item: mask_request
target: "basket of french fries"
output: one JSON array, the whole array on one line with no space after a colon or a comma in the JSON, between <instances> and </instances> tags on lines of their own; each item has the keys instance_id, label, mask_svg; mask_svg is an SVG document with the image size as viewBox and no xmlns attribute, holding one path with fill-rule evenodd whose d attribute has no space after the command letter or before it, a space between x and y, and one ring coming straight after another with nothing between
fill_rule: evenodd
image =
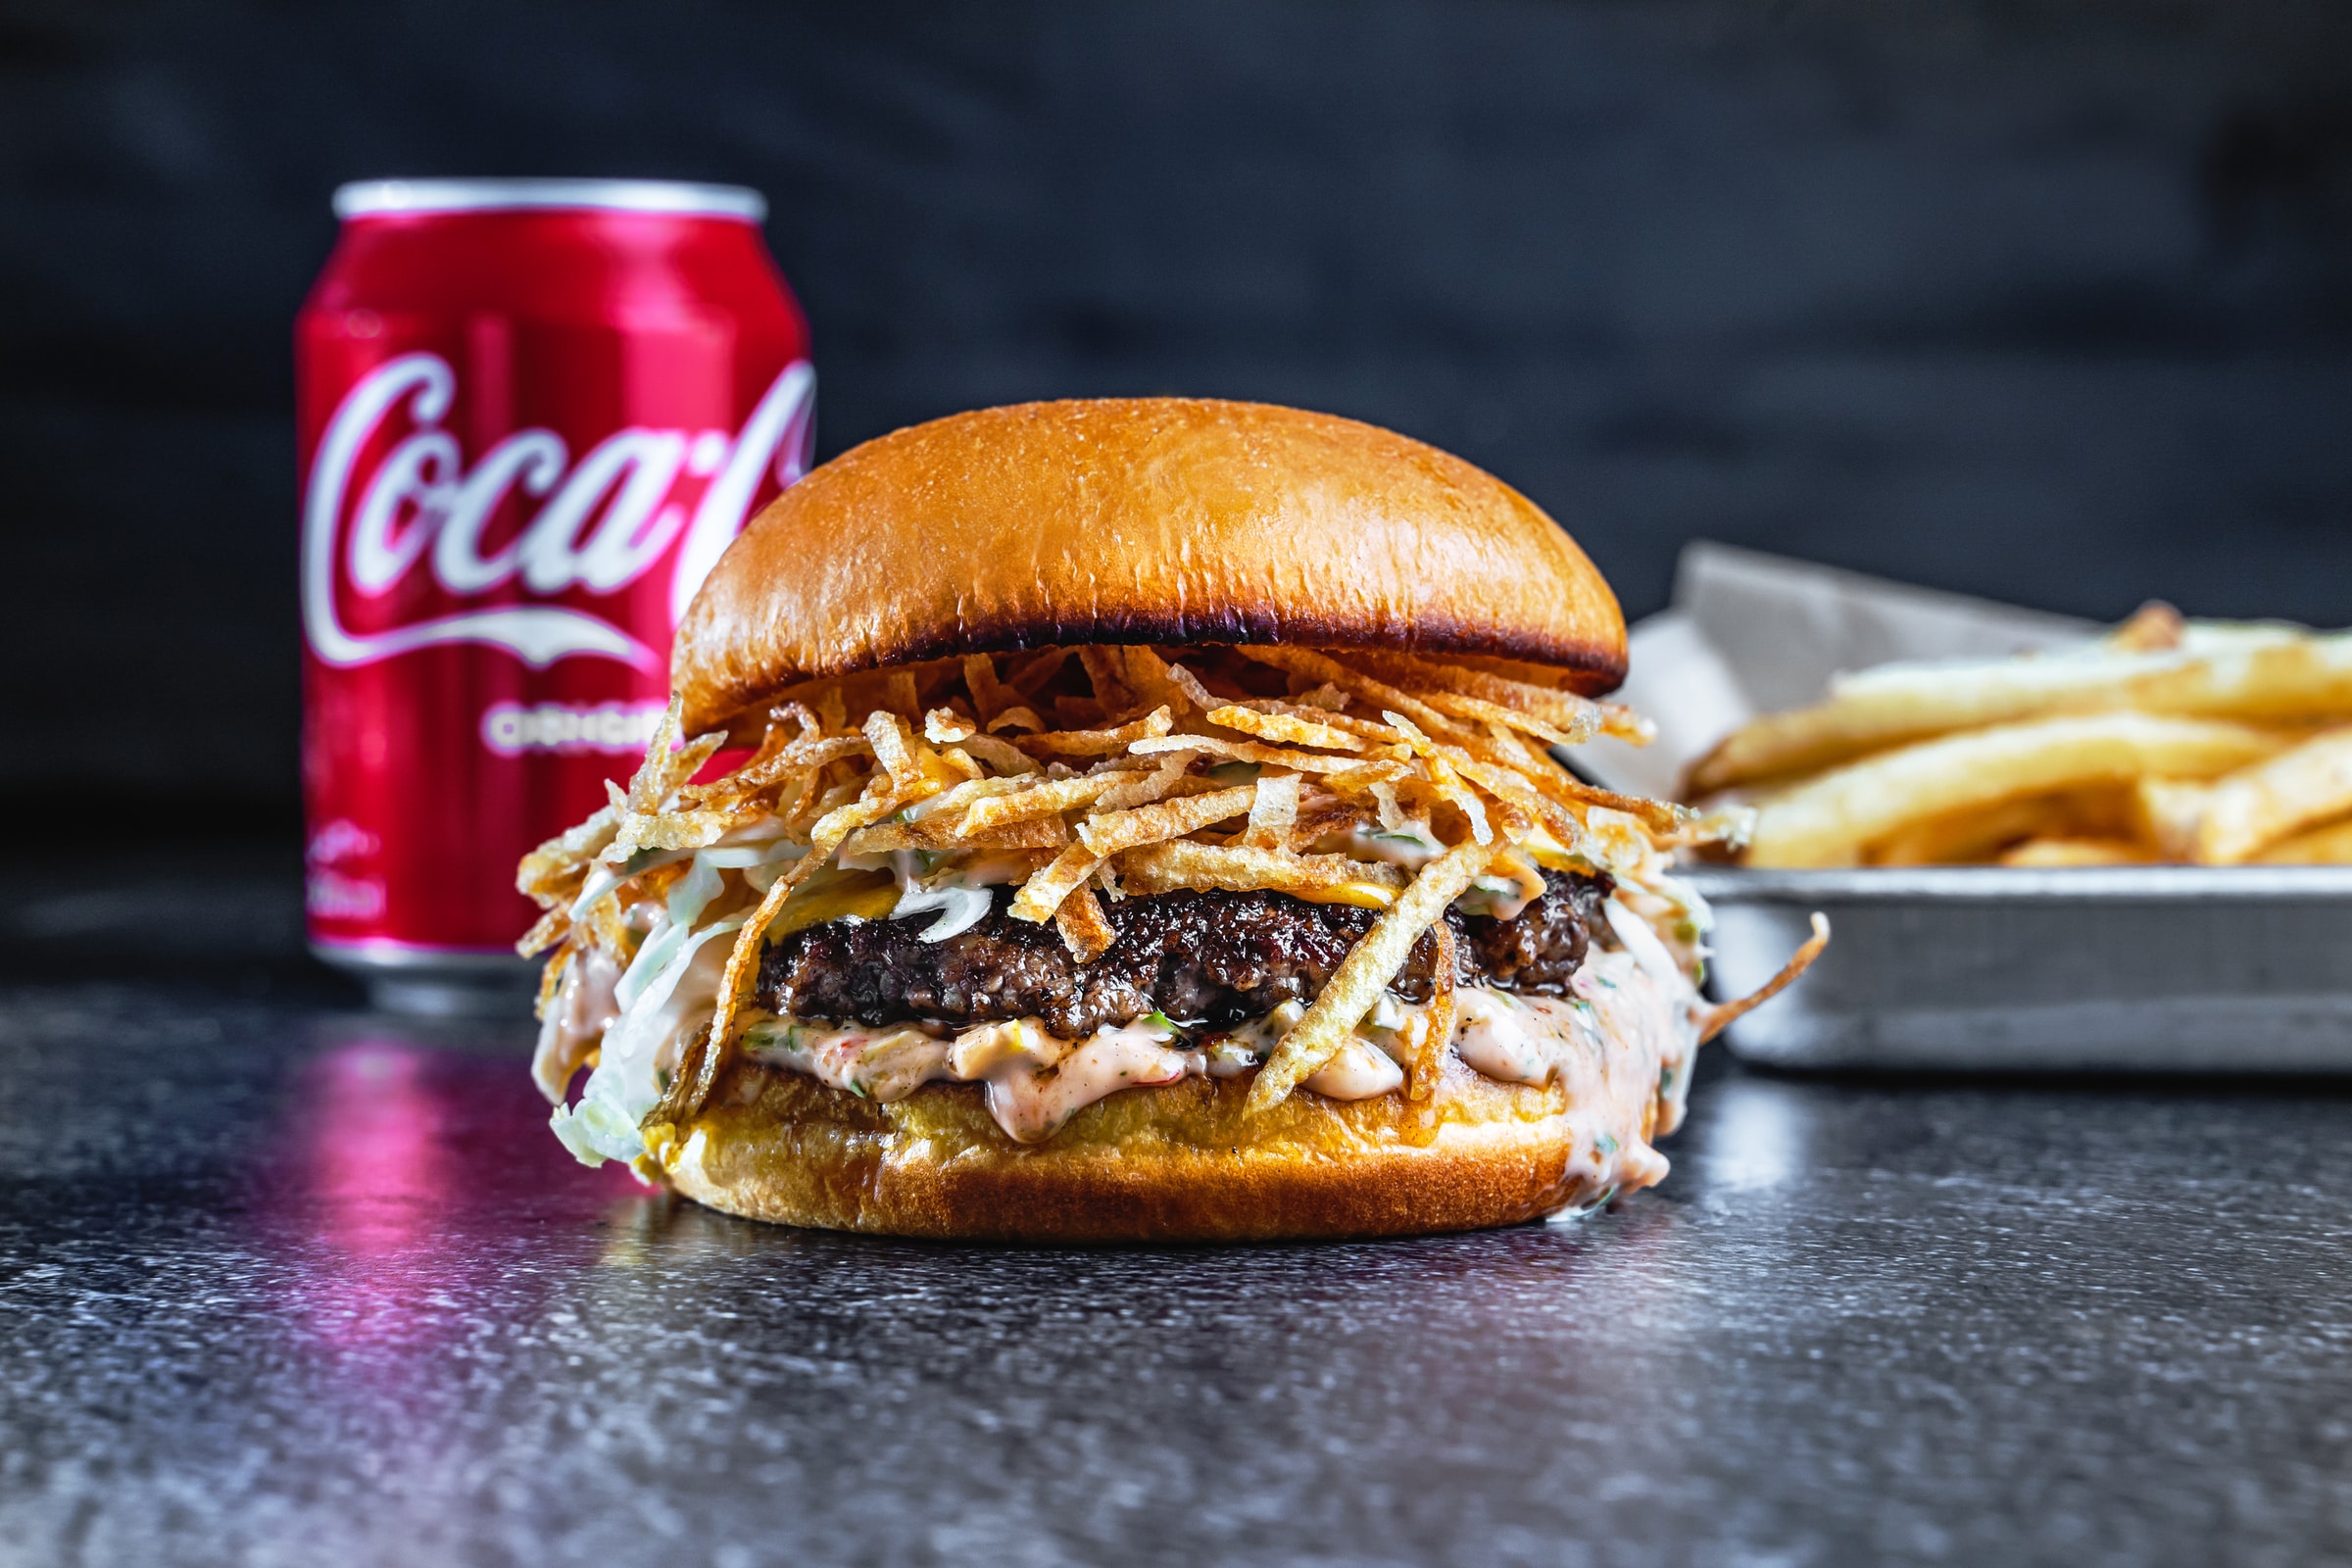
<instances>
[{"instance_id":1,"label":"basket of french fries","mask_svg":"<svg viewBox=\"0 0 2352 1568\"><path fill-rule=\"evenodd\" d=\"M1828 911L1840 941L1806 986L1743 1020L1728 1038L1741 1054L1788 1064L1980 1068L2352 1070L2352 635L2280 623L2198 621L2158 603L2107 630L2040 627L2029 651L1865 662L1826 675L1817 700L1744 717L1678 760L1686 802L1753 811L1747 838L1699 879L1718 910L1715 972L1733 990L1818 908ZM1701 551L1683 584L1699 613L1748 619L1803 596L1815 658L1902 645L1915 591L1725 551ZM1642 700L1658 711L1678 672L1651 668ZM1973 612L1964 600L1929 605L1947 632ZM1982 648L2003 638L2003 611L1984 605ZM1721 627L1727 645L1757 637L1753 623Z\"/></svg>"},{"instance_id":2,"label":"basket of french fries","mask_svg":"<svg viewBox=\"0 0 2352 1568\"><path fill-rule=\"evenodd\" d=\"M2352 862L2352 634L2323 635L2281 624L2189 624L2168 607L2154 604L2082 651L1948 664L1890 665L1837 679L1821 704L1760 718L1733 732L1690 768L1685 793L1699 800L1750 800L1758 811L1740 862L1758 868L1984 864L2059 867L2163 862L2210 864Z\"/></svg>"}]
</instances>

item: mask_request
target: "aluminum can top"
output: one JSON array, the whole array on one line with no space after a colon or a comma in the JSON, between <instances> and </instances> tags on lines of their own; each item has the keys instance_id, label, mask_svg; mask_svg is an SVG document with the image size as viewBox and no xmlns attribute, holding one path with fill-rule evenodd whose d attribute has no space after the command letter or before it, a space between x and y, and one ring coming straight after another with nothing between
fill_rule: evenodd
<instances>
[{"instance_id":1,"label":"aluminum can top","mask_svg":"<svg viewBox=\"0 0 2352 1568\"><path fill-rule=\"evenodd\" d=\"M730 219L758 224L766 217L766 202L759 192L740 186L657 180L551 178L438 178L434 179L378 179L343 184L333 195L333 211L344 221L376 217L533 211L600 211Z\"/></svg>"}]
</instances>

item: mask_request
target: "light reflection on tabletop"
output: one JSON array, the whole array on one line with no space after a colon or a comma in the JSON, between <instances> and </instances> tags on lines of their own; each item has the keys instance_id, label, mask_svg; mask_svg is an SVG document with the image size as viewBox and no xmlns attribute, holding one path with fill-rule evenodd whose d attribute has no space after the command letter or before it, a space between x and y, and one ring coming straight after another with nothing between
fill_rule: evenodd
<instances>
[{"instance_id":1,"label":"light reflection on tabletop","mask_svg":"<svg viewBox=\"0 0 2352 1568\"><path fill-rule=\"evenodd\" d=\"M575 1163L554 1139L526 1071L528 1027L449 1029L113 985L0 990L0 1143L25 1176L0 1190L0 1560L114 1562L985 1561L1557 1560L1587 1543L1596 1559L2015 1560L2055 1530L2084 1544L2083 1560L2154 1561L2222 1531L2241 1558L2309 1561L2313 1519L2352 1517L2352 1316L2337 1266L2352 1224L2352 1155L2338 1093L2298 1089L1835 1084L1703 1066L1668 1182L1577 1224L1371 1245L1024 1251L792 1232L725 1218Z\"/></svg>"}]
</instances>

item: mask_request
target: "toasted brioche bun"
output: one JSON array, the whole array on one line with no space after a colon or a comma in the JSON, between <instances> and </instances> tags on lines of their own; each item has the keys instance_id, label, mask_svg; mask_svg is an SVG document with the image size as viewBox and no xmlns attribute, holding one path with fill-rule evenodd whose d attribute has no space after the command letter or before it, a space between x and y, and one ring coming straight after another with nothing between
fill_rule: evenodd
<instances>
[{"instance_id":1,"label":"toasted brioche bun","mask_svg":"<svg viewBox=\"0 0 2352 1568\"><path fill-rule=\"evenodd\" d=\"M1615 597L1589 560L1544 512L1476 466L1416 441L1352 420L1271 406L1203 400L1139 399L1040 403L967 413L885 435L819 466L756 516L703 584L677 634L671 676L692 734L794 685L920 660L1058 645L1240 643L1411 651L1482 661L1499 672L1591 694L1615 687L1626 669L1625 625Z\"/></svg>"},{"instance_id":2,"label":"toasted brioche bun","mask_svg":"<svg viewBox=\"0 0 2352 1568\"><path fill-rule=\"evenodd\" d=\"M682 1195L724 1212L790 1225L922 1237L1048 1243L1191 1242L1383 1236L1467 1230L1519 1222L1601 1199L1594 1167L1578 1159L1578 1124L1564 1089L1499 1084L1448 1059L1433 1100L1414 1103L1396 1094L1341 1102L1301 1090L1267 1113L1244 1115L1249 1080L1191 1078L1170 1086L1126 1090L1084 1108L1046 1145L1017 1145L989 1116L979 1084L934 1084L884 1106L797 1073L739 1062L703 1113L686 1126L665 1162L669 1179Z\"/></svg>"},{"instance_id":3,"label":"toasted brioche bun","mask_svg":"<svg viewBox=\"0 0 2352 1568\"><path fill-rule=\"evenodd\" d=\"M708 578L679 630L671 674L690 733L716 727L796 686L962 654L1091 644L1261 644L1423 652L1587 694L1615 686L1626 666L1625 626L1615 598L1589 561L1541 509L1478 468L1417 442L1350 420L1249 403L1152 399L1035 404L971 413L880 437L816 469L757 516ZM1447 1057L1432 1100L1333 1101L1301 1088L1272 1109L1247 1115L1248 1076L1125 1089L1085 1107L1044 1144L1017 1144L991 1117L982 1085L934 1083L884 1105L801 1074L736 1058L701 1111L660 1140L663 1169L679 1193L722 1211L794 1225L925 1237L1057 1243L1253 1240L1429 1233L1510 1224L1598 1200L1602 1174L1591 1156L1593 1107L1573 1105L1564 1087L1500 1084ZM1609 1129L1622 1143L1648 1137L1645 1125Z\"/></svg>"}]
</instances>

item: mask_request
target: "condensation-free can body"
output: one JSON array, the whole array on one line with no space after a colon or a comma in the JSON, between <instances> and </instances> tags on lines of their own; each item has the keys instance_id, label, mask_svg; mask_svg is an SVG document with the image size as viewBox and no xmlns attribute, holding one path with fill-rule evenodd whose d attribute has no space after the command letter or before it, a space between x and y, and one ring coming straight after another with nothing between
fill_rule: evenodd
<instances>
[{"instance_id":1,"label":"condensation-free can body","mask_svg":"<svg viewBox=\"0 0 2352 1568\"><path fill-rule=\"evenodd\" d=\"M627 779L665 702L670 633L697 586L748 515L808 466L815 393L806 320L763 244L760 196L738 188L639 181L374 181L338 190L339 241L297 321L308 927L315 953L366 978L380 1004L416 1011L511 1007L531 973L511 947L537 911L513 886L517 858L604 804L608 779Z\"/></svg>"}]
</instances>

